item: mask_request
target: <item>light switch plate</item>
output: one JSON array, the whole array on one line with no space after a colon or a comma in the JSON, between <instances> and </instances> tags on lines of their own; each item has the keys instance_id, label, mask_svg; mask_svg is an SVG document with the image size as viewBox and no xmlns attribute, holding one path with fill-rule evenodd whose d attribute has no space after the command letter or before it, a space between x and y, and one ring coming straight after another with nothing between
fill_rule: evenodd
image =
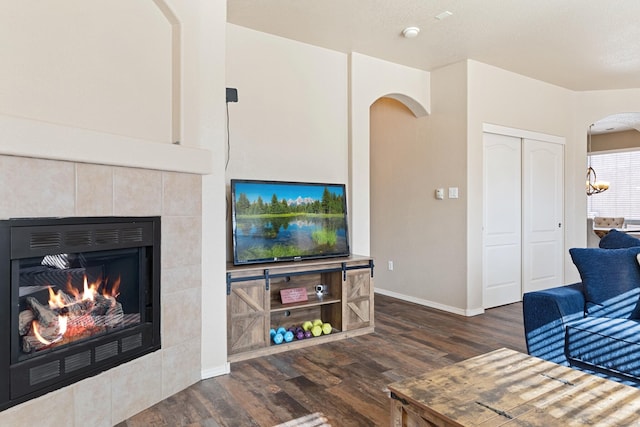
<instances>
[{"instance_id":1,"label":"light switch plate","mask_svg":"<svg viewBox=\"0 0 640 427\"><path fill-rule=\"evenodd\" d=\"M449 198L452 199L457 199L458 197L458 187L449 187L448 192L449 190Z\"/></svg>"}]
</instances>

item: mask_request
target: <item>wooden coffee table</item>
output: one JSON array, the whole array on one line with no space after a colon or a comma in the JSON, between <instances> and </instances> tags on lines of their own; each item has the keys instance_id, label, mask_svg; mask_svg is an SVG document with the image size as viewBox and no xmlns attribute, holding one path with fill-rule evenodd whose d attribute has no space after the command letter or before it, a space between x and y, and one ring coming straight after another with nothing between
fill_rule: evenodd
<instances>
[{"instance_id":1,"label":"wooden coffee table","mask_svg":"<svg viewBox=\"0 0 640 427\"><path fill-rule=\"evenodd\" d=\"M411 426L545 426L623 426L640 425L640 389L624 385L508 349L500 349L493 352L466 360L425 374L389 385L391 408L391 427Z\"/></svg>"}]
</instances>

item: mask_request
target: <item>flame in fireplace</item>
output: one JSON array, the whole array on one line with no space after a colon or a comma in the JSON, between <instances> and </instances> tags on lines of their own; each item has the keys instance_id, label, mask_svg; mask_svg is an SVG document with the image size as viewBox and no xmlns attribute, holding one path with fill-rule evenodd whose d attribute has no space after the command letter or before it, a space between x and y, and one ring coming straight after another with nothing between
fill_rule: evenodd
<instances>
[{"instance_id":1,"label":"flame in fireplace","mask_svg":"<svg viewBox=\"0 0 640 427\"><path fill-rule=\"evenodd\" d=\"M67 316L62 316L62 315L58 317L58 330L59 328L58 336L54 339L50 341L41 336L38 325L39 325L38 321L34 320L33 323L33 330L34 334L38 340L42 343L46 345L50 345L55 343L61 340L66 332L67 328L68 320Z\"/></svg>"},{"instance_id":2,"label":"flame in fireplace","mask_svg":"<svg viewBox=\"0 0 640 427\"><path fill-rule=\"evenodd\" d=\"M110 295L111 297L116 298L120 295L119 290L121 279L119 276L114 282L114 283L111 288Z\"/></svg>"},{"instance_id":3,"label":"flame in fireplace","mask_svg":"<svg viewBox=\"0 0 640 427\"><path fill-rule=\"evenodd\" d=\"M85 274L82 293L72 285L70 281L67 284L66 293L59 289L57 293L49 286L49 298L48 303L50 310L57 314L57 326L53 323L56 330L56 336L52 339L48 339L42 336L42 327L38 320L33 319L32 324L33 334L40 342L46 346L56 343L62 340L69 327L69 316L76 317L72 321L86 327L94 325L86 313L93 308L103 280L99 279L93 283L89 284ZM121 281L120 276L112 285L110 290L102 289L102 295L110 307L114 307L117 303L116 299L119 294L119 288ZM80 307L81 314L72 314ZM52 327L51 323L47 326Z\"/></svg>"},{"instance_id":4,"label":"flame in fireplace","mask_svg":"<svg viewBox=\"0 0 640 427\"><path fill-rule=\"evenodd\" d=\"M66 316L59 316L58 320L59 328L59 335L62 336L66 333L68 322L68 317Z\"/></svg>"},{"instance_id":5,"label":"flame in fireplace","mask_svg":"<svg viewBox=\"0 0 640 427\"><path fill-rule=\"evenodd\" d=\"M59 290L58 293L54 293L53 289L50 287L48 287L49 293L49 307L52 309L63 307L66 305L65 301L63 300L63 296L62 291Z\"/></svg>"},{"instance_id":6,"label":"flame in fireplace","mask_svg":"<svg viewBox=\"0 0 640 427\"><path fill-rule=\"evenodd\" d=\"M76 301L84 300L91 301L95 301L95 296L98 292L99 287L102 285L102 281L99 278L95 283L88 284L88 280L86 274L84 277L83 289L82 293L72 285L70 281L67 284L66 290L68 294L72 295ZM57 306L62 308L65 304ZM63 291L57 291L60 293ZM51 299L49 302L51 303Z\"/></svg>"},{"instance_id":7,"label":"flame in fireplace","mask_svg":"<svg viewBox=\"0 0 640 427\"><path fill-rule=\"evenodd\" d=\"M87 300L94 301L95 297L95 295L97 292L97 286L94 282L89 288L88 284L86 274L84 277L84 285L83 300Z\"/></svg>"}]
</instances>

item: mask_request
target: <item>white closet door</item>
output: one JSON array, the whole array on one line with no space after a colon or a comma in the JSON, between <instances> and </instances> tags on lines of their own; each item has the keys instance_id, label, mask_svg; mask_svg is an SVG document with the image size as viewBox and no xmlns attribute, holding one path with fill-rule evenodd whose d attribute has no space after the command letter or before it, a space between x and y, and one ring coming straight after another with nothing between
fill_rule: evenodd
<instances>
[{"instance_id":1,"label":"white closet door","mask_svg":"<svg viewBox=\"0 0 640 427\"><path fill-rule=\"evenodd\" d=\"M487 308L520 301L522 293L521 274L522 255L521 240L521 153L522 145L521 138L488 133L484 133L483 140L483 219L483 291L484 307Z\"/></svg>"},{"instance_id":2,"label":"white closet door","mask_svg":"<svg viewBox=\"0 0 640 427\"><path fill-rule=\"evenodd\" d=\"M563 225L564 145L528 139L524 139L523 144L523 286L523 293L557 286L563 284L564 223Z\"/></svg>"}]
</instances>

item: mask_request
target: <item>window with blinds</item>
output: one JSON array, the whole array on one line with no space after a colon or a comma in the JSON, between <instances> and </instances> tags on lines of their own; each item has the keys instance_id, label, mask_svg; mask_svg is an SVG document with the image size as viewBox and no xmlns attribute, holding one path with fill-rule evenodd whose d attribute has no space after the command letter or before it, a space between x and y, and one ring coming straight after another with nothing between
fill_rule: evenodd
<instances>
[{"instance_id":1,"label":"window with blinds","mask_svg":"<svg viewBox=\"0 0 640 427\"><path fill-rule=\"evenodd\" d=\"M588 197L588 213L590 217L598 216L613 217L624 217L628 220L640 220L640 151L627 151L623 152L594 153L590 155L591 165L596 172L598 181L610 181L610 186L607 191Z\"/></svg>"}]
</instances>

